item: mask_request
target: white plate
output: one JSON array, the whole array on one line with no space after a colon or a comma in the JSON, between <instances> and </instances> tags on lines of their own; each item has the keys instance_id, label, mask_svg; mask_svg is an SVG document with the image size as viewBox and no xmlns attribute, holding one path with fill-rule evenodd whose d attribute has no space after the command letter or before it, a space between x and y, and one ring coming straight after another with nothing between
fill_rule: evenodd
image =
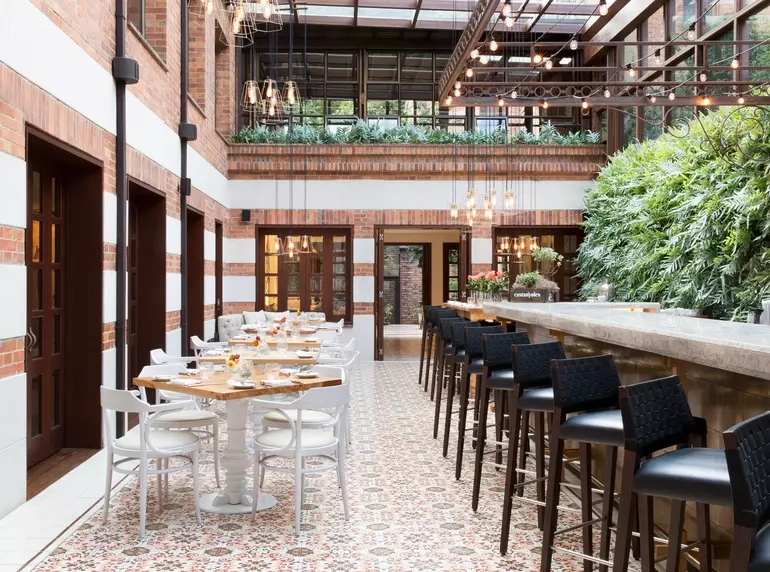
<instances>
[{"instance_id":1,"label":"white plate","mask_svg":"<svg viewBox=\"0 0 770 572\"><path fill-rule=\"evenodd\" d=\"M251 381L231 380L227 381L228 386L235 388L244 389L252 388L256 387L256 383Z\"/></svg>"},{"instance_id":2,"label":"white plate","mask_svg":"<svg viewBox=\"0 0 770 572\"><path fill-rule=\"evenodd\" d=\"M313 379L319 377L319 374L316 372L306 372L302 373L297 373L296 376L299 379Z\"/></svg>"},{"instance_id":3,"label":"white plate","mask_svg":"<svg viewBox=\"0 0 770 572\"><path fill-rule=\"evenodd\" d=\"M312 343L320 342L321 340L320 338L314 337L307 337L309 338L305 338L305 342Z\"/></svg>"},{"instance_id":4,"label":"white plate","mask_svg":"<svg viewBox=\"0 0 770 572\"><path fill-rule=\"evenodd\" d=\"M153 380L160 381L168 381L178 376L175 375L157 375L153 377Z\"/></svg>"},{"instance_id":5,"label":"white plate","mask_svg":"<svg viewBox=\"0 0 770 572\"><path fill-rule=\"evenodd\" d=\"M296 352L296 356L300 358L311 358L315 356L316 355L312 352L306 351L301 351L301 350Z\"/></svg>"}]
</instances>

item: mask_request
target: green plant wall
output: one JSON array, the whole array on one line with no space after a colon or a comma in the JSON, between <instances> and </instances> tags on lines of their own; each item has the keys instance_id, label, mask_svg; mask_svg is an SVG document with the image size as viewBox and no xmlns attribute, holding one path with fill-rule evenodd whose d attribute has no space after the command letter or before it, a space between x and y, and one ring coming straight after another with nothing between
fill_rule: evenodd
<instances>
[{"instance_id":1,"label":"green plant wall","mask_svg":"<svg viewBox=\"0 0 770 572\"><path fill-rule=\"evenodd\" d=\"M770 125L740 121L756 112L751 108L724 108L690 122L689 134L679 129L679 138L668 132L655 140L631 145L611 158L586 196L585 238L577 258L582 284L582 297L594 296L605 279L615 285L615 300L660 302L662 306L696 309L713 318L745 320L748 310L759 306L762 299L770 298Z\"/></svg>"}]
</instances>

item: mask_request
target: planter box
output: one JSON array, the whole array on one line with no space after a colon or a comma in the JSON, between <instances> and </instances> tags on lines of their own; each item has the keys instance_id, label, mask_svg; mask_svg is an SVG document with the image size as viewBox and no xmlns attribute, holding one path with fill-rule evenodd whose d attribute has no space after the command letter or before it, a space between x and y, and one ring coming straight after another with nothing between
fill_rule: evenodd
<instances>
[{"instance_id":1,"label":"planter box","mask_svg":"<svg viewBox=\"0 0 770 572\"><path fill-rule=\"evenodd\" d=\"M559 301L559 292L553 290L529 288L524 288L520 289L510 289L510 301L516 303L550 303Z\"/></svg>"}]
</instances>

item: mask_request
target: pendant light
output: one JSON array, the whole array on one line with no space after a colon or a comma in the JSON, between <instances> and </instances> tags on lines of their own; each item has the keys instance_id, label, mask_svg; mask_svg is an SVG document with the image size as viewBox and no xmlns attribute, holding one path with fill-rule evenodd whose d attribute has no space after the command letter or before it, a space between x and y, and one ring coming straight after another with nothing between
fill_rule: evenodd
<instances>
[{"instance_id":1,"label":"pendant light","mask_svg":"<svg viewBox=\"0 0 770 572\"><path fill-rule=\"evenodd\" d=\"M283 102L281 93L275 80L268 78L263 81L261 92L262 104L262 112L263 120L267 122L272 122L280 120L283 115Z\"/></svg>"},{"instance_id":2,"label":"pendant light","mask_svg":"<svg viewBox=\"0 0 770 572\"><path fill-rule=\"evenodd\" d=\"M262 113L263 103L258 82L254 80L247 80L244 85L241 97L241 108L248 114L250 126L257 123Z\"/></svg>"}]
</instances>

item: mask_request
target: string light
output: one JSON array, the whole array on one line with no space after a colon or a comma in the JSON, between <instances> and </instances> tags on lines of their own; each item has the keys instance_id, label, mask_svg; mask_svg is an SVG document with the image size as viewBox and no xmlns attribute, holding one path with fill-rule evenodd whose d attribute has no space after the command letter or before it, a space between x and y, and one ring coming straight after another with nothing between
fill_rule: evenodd
<instances>
[{"instance_id":1,"label":"string light","mask_svg":"<svg viewBox=\"0 0 770 572\"><path fill-rule=\"evenodd\" d=\"M445 100L445 104L447 105L451 105L452 101L452 96L450 95L448 95Z\"/></svg>"},{"instance_id":2,"label":"string light","mask_svg":"<svg viewBox=\"0 0 770 572\"><path fill-rule=\"evenodd\" d=\"M687 33L687 39L693 42L696 38L696 28L695 23L692 23L689 27Z\"/></svg>"},{"instance_id":3,"label":"string light","mask_svg":"<svg viewBox=\"0 0 770 572\"><path fill-rule=\"evenodd\" d=\"M454 92L453 91L455 97L460 97L461 93L460 89L455 89Z\"/></svg>"},{"instance_id":4,"label":"string light","mask_svg":"<svg viewBox=\"0 0 770 572\"><path fill-rule=\"evenodd\" d=\"M599 3L599 14L602 16L606 16L608 13L608 8L606 0L600 0Z\"/></svg>"},{"instance_id":5,"label":"string light","mask_svg":"<svg viewBox=\"0 0 770 572\"><path fill-rule=\"evenodd\" d=\"M547 100L545 99L543 99L542 102L542 107L543 109L547 109L549 108L549 104Z\"/></svg>"},{"instance_id":6,"label":"string light","mask_svg":"<svg viewBox=\"0 0 770 572\"><path fill-rule=\"evenodd\" d=\"M544 63L546 69L551 70L553 67L553 63L551 59L549 58L550 59L546 59L545 64Z\"/></svg>"},{"instance_id":7,"label":"string light","mask_svg":"<svg viewBox=\"0 0 770 572\"><path fill-rule=\"evenodd\" d=\"M661 63L661 53L660 49L656 49L654 53L654 60L656 65L660 65Z\"/></svg>"},{"instance_id":8,"label":"string light","mask_svg":"<svg viewBox=\"0 0 770 572\"><path fill-rule=\"evenodd\" d=\"M479 57L479 62L484 65L488 64L489 62L489 56L485 54L484 54Z\"/></svg>"},{"instance_id":9,"label":"string light","mask_svg":"<svg viewBox=\"0 0 770 572\"><path fill-rule=\"evenodd\" d=\"M605 87L604 90L603 94L605 98L610 98L612 94L609 88Z\"/></svg>"},{"instance_id":10,"label":"string light","mask_svg":"<svg viewBox=\"0 0 770 572\"><path fill-rule=\"evenodd\" d=\"M465 73L466 77L470 78L473 77L474 73L472 68L468 68Z\"/></svg>"},{"instance_id":11,"label":"string light","mask_svg":"<svg viewBox=\"0 0 770 572\"><path fill-rule=\"evenodd\" d=\"M573 37L570 41L569 45L570 49L574 51L578 49L578 41L576 37L574 35Z\"/></svg>"},{"instance_id":12,"label":"string light","mask_svg":"<svg viewBox=\"0 0 770 572\"><path fill-rule=\"evenodd\" d=\"M497 51L498 47L498 44L494 38L493 36L489 44L489 47L490 51L494 52Z\"/></svg>"},{"instance_id":13,"label":"string light","mask_svg":"<svg viewBox=\"0 0 770 572\"><path fill-rule=\"evenodd\" d=\"M513 18L509 16L504 19L504 23L506 27L510 28L513 26L514 22Z\"/></svg>"},{"instance_id":14,"label":"string light","mask_svg":"<svg viewBox=\"0 0 770 572\"><path fill-rule=\"evenodd\" d=\"M648 94L650 95L647 95L647 98L650 103L655 104L657 100L656 96L652 94Z\"/></svg>"},{"instance_id":15,"label":"string light","mask_svg":"<svg viewBox=\"0 0 770 572\"><path fill-rule=\"evenodd\" d=\"M676 99L676 95L674 91L671 91L668 96L669 100L673 101L674 100Z\"/></svg>"},{"instance_id":16,"label":"string light","mask_svg":"<svg viewBox=\"0 0 770 572\"><path fill-rule=\"evenodd\" d=\"M498 96L498 106L503 107L504 105L504 100L502 96Z\"/></svg>"},{"instance_id":17,"label":"string light","mask_svg":"<svg viewBox=\"0 0 770 572\"><path fill-rule=\"evenodd\" d=\"M471 59L475 59L479 57L480 53L479 49L476 48L470 52L470 55Z\"/></svg>"},{"instance_id":18,"label":"string light","mask_svg":"<svg viewBox=\"0 0 770 572\"><path fill-rule=\"evenodd\" d=\"M518 94L517 90L514 89L511 93L511 97L512 99L516 99L518 98Z\"/></svg>"},{"instance_id":19,"label":"string light","mask_svg":"<svg viewBox=\"0 0 770 572\"><path fill-rule=\"evenodd\" d=\"M745 102L745 98L742 96L740 96L737 101L739 103L737 104L743 105Z\"/></svg>"},{"instance_id":20,"label":"string light","mask_svg":"<svg viewBox=\"0 0 770 572\"><path fill-rule=\"evenodd\" d=\"M535 54L532 59L533 63L538 64L540 64L541 63L543 59L542 55L538 54Z\"/></svg>"},{"instance_id":21,"label":"string light","mask_svg":"<svg viewBox=\"0 0 770 572\"><path fill-rule=\"evenodd\" d=\"M708 78L707 72L703 71L699 74L699 78L701 82L705 82L709 79Z\"/></svg>"},{"instance_id":22,"label":"string light","mask_svg":"<svg viewBox=\"0 0 770 572\"><path fill-rule=\"evenodd\" d=\"M733 59L730 65L733 69L737 69L738 68L740 64L738 59Z\"/></svg>"},{"instance_id":23,"label":"string light","mask_svg":"<svg viewBox=\"0 0 770 572\"><path fill-rule=\"evenodd\" d=\"M628 63L626 67L630 77L635 77L636 75L636 71L633 67L632 64Z\"/></svg>"},{"instance_id":24,"label":"string light","mask_svg":"<svg viewBox=\"0 0 770 572\"><path fill-rule=\"evenodd\" d=\"M457 204L453 202L450 206L450 216L453 220L454 219L458 218L458 213Z\"/></svg>"},{"instance_id":25,"label":"string light","mask_svg":"<svg viewBox=\"0 0 770 572\"><path fill-rule=\"evenodd\" d=\"M502 12L502 17L506 18L510 16L512 10L511 1L512 0L505 0L504 7L503 5Z\"/></svg>"},{"instance_id":26,"label":"string light","mask_svg":"<svg viewBox=\"0 0 770 572\"><path fill-rule=\"evenodd\" d=\"M460 80L458 79L455 83L455 89L458 90L460 89L462 85Z\"/></svg>"},{"instance_id":27,"label":"string light","mask_svg":"<svg viewBox=\"0 0 770 572\"><path fill-rule=\"evenodd\" d=\"M711 105L711 101L709 97L704 95L701 100L700 104L703 106L709 106Z\"/></svg>"},{"instance_id":28,"label":"string light","mask_svg":"<svg viewBox=\"0 0 770 572\"><path fill-rule=\"evenodd\" d=\"M583 98L581 103L581 107L584 109L588 109L589 105L586 99L584 98Z\"/></svg>"}]
</instances>

